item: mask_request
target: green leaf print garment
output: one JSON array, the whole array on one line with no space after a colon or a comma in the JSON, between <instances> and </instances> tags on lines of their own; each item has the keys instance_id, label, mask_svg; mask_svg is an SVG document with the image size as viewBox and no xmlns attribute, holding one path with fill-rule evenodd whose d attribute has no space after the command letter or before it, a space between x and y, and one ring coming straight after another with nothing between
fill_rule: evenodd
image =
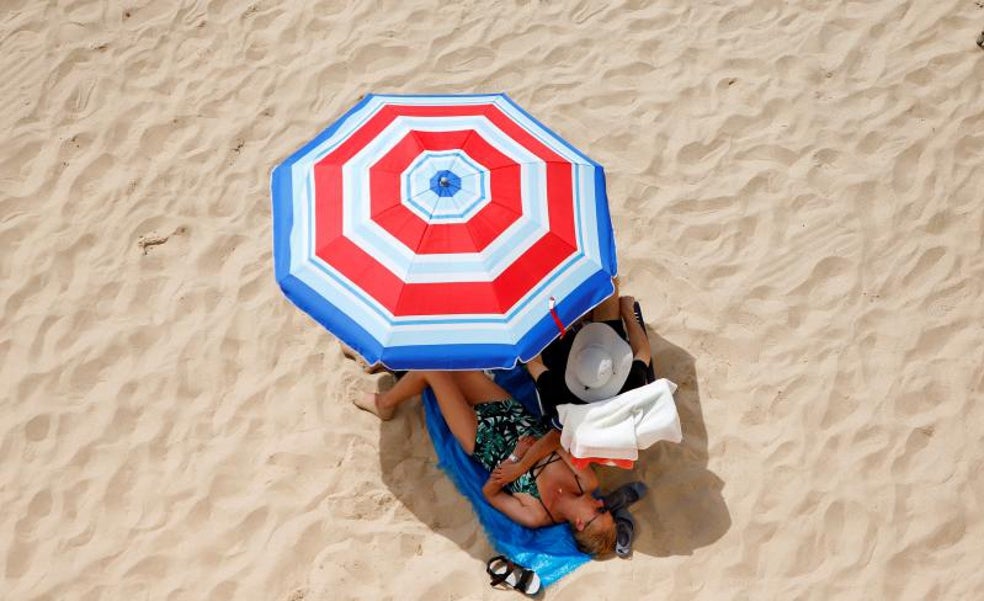
<instances>
[{"instance_id":1,"label":"green leaf print garment","mask_svg":"<svg viewBox=\"0 0 984 601\"><path fill-rule=\"evenodd\" d=\"M510 455L521 437L528 435L539 438L546 434L547 428L525 410L522 404L510 397L502 401L492 402L476 405L477 426L475 450L472 456L490 472ZM506 487L507 491L527 493L539 498L539 494L533 477L527 472Z\"/></svg>"}]
</instances>

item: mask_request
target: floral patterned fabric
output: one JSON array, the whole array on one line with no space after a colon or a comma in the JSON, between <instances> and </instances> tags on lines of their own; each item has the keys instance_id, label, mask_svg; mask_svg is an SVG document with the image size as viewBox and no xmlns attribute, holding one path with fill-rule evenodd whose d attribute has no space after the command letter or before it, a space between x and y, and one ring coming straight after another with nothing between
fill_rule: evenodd
<instances>
[{"instance_id":1,"label":"floral patterned fabric","mask_svg":"<svg viewBox=\"0 0 984 601\"><path fill-rule=\"evenodd\" d=\"M474 406L478 418L475 449L472 456L490 472L512 453L519 439L526 434L538 438L546 434L547 428L525 410L521 403L511 398L500 401L485 403ZM506 487L507 491L514 493L521 492L540 498L534 479L528 471Z\"/></svg>"}]
</instances>

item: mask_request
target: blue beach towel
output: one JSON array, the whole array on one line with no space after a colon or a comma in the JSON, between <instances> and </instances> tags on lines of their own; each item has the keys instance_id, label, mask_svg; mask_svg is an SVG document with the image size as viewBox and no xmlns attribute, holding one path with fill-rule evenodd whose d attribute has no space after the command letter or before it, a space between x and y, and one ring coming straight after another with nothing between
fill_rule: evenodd
<instances>
[{"instance_id":1,"label":"blue beach towel","mask_svg":"<svg viewBox=\"0 0 984 601\"><path fill-rule=\"evenodd\" d=\"M490 505L484 498L482 487L490 475L480 464L465 453L443 419L432 391L428 388L423 395L427 427L437 455L440 467L447 473L458 489L471 503L493 547L513 561L536 572L544 586L550 585L588 561L590 557L578 550L568 525L562 524L533 530L519 525ZM535 387L524 368L517 368L496 372L495 380L534 415L540 416Z\"/></svg>"}]
</instances>

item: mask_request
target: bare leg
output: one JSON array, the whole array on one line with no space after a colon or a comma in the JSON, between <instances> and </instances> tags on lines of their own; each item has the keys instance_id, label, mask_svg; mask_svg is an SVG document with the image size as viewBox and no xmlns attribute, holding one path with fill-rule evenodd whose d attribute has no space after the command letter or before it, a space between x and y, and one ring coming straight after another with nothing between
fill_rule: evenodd
<instances>
[{"instance_id":1,"label":"bare leg","mask_svg":"<svg viewBox=\"0 0 984 601\"><path fill-rule=\"evenodd\" d=\"M596 322L616 320L620 318L619 288L617 278L612 280L615 287L614 293L597 306L592 310L591 320Z\"/></svg>"},{"instance_id":2,"label":"bare leg","mask_svg":"<svg viewBox=\"0 0 984 601\"><path fill-rule=\"evenodd\" d=\"M504 400L510 397L509 393L502 388L482 372L472 371L449 372L471 406L484 403Z\"/></svg>"},{"instance_id":3,"label":"bare leg","mask_svg":"<svg viewBox=\"0 0 984 601\"><path fill-rule=\"evenodd\" d=\"M340 340L339 341L342 350L343 356L360 364L364 373L372 375L386 370L385 366L378 362L371 365L367 364L365 360L353 349Z\"/></svg>"},{"instance_id":4,"label":"bare leg","mask_svg":"<svg viewBox=\"0 0 984 601\"><path fill-rule=\"evenodd\" d=\"M385 392L379 395L380 404L389 408L394 408L403 402L421 394L428 384L426 379L428 372L422 371L409 371L395 382L394 386Z\"/></svg>"},{"instance_id":5,"label":"bare leg","mask_svg":"<svg viewBox=\"0 0 984 601\"><path fill-rule=\"evenodd\" d=\"M470 455L474 452L477 429L477 418L474 408L458 384L455 375L451 372L424 372L426 383L431 387L443 416L450 430L466 453Z\"/></svg>"},{"instance_id":6,"label":"bare leg","mask_svg":"<svg viewBox=\"0 0 984 601\"><path fill-rule=\"evenodd\" d=\"M480 372L457 372L411 371L398 381L394 387L383 394L371 395L371 400L365 399L356 400L355 404L361 408L374 413L384 420L390 419L399 404L421 393L428 385L433 390L442 414L449 428L469 456L474 450L477 428L477 418L472 405L505 398L509 395ZM501 394L493 399L501 390Z\"/></svg>"},{"instance_id":7,"label":"bare leg","mask_svg":"<svg viewBox=\"0 0 984 601\"><path fill-rule=\"evenodd\" d=\"M384 421L392 419L398 405L407 400L420 394L427 385L425 372L415 371L410 371L400 378L392 388L382 394L369 392L353 400L354 404L361 409L374 413Z\"/></svg>"}]
</instances>

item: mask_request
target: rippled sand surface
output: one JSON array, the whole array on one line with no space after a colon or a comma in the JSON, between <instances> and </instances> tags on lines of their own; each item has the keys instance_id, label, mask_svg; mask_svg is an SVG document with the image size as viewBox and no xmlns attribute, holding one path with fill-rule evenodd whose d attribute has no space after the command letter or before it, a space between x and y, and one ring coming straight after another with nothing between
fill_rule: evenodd
<instances>
[{"instance_id":1,"label":"rippled sand surface","mask_svg":"<svg viewBox=\"0 0 984 601\"><path fill-rule=\"evenodd\" d=\"M662 373L676 380L686 443L648 450L638 472L653 490L638 508L640 531L634 558L587 565L547 592L552 599L978 599L984 587L984 477L984 54L973 42L984 23L983 3L974 1L444 2L122 2L4 0L0 5L0 495L0 595L4 599L310 600L507 598L488 588L483 565L491 551L466 503L438 470L417 405L382 426L347 400L375 384L343 357L336 341L284 300L271 275L269 170L368 92L504 92L607 167L624 291L641 298ZM629 474L606 473L610 485Z\"/></svg>"}]
</instances>

